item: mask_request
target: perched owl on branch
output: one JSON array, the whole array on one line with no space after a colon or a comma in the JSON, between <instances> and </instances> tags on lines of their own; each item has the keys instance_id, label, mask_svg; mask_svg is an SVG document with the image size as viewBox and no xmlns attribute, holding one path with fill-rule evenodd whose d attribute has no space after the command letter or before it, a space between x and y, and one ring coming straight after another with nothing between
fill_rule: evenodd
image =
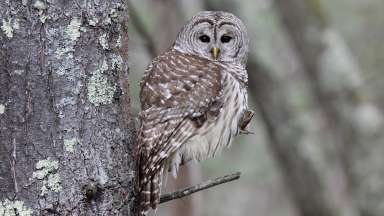
<instances>
[{"instance_id":1,"label":"perched owl on branch","mask_svg":"<svg viewBox=\"0 0 384 216\"><path fill-rule=\"evenodd\" d=\"M192 160L197 161L212 157L225 146L229 146L233 137L241 133L247 133L247 126L254 113L248 110L247 99L247 76L246 65L249 39L247 33L246 28L240 19L230 13L217 11L204 11L197 14L182 28L172 46L169 50L155 58L148 67L140 84L141 90L140 94L141 108L140 119L141 123L138 136L138 152L140 204L140 215L146 215L150 207L156 209L159 202L161 184L163 173L170 171L175 177L180 165Z\"/></svg>"}]
</instances>

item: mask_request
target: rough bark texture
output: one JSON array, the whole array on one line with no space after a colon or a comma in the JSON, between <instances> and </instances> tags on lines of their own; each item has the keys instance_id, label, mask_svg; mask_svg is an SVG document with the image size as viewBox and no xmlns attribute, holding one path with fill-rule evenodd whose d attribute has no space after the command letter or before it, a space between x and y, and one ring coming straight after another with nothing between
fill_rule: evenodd
<instances>
[{"instance_id":1,"label":"rough bark texture","mask_svg":"<svg viewBox=\"0 0 384 216\"><path fill-rule=\"evenodd\" d=\"M133 152L134 129L130 114L127 55L127 33L128 9L125 0L99 1L67 1L61 0L33 1L0 1L0 130L0 215L132 215L134 165Z\"/></svg>"}]
</instances>

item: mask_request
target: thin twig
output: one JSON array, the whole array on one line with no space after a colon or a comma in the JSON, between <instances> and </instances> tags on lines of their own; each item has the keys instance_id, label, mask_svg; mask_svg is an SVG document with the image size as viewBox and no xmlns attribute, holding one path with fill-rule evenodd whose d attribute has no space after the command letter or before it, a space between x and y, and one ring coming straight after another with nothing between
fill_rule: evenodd
<instances>
[{"instance_id":1,"label":"thin twig","mask_svg":"<svg viewBox=\"0 0 384 216\"><path fill-rule=\"evenodd\" d=\"M236 172L236 173L231 174L216 178L217 179L212 179L202 183L182 189L174 192L162 195L160 199L160 203L162 203L181 198L190 195L199 191L207 189L218 185L232 181L239 179L241 174L240 172Z\"/></svg>"}]
</instances>

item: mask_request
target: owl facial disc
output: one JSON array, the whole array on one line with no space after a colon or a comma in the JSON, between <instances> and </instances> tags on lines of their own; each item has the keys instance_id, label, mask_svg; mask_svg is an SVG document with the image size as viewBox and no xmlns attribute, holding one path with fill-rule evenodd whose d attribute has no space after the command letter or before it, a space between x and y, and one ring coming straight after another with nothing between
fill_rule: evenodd
<instances>
[{"instance_id":1,"label":"owl facial disc","mask_svg":"<svg viewBox=\"0 0 384 216\"><path fill-rule=\"evenodd\" d=\"M247 33L246 27L240 19L234 15L230 13L219 11L201 11L189 20L179 33L175 42L173 48L183 53L195 55L209 60L236 64L245 66L247 59L249 39Z\"/></svg>"}]
</instances>

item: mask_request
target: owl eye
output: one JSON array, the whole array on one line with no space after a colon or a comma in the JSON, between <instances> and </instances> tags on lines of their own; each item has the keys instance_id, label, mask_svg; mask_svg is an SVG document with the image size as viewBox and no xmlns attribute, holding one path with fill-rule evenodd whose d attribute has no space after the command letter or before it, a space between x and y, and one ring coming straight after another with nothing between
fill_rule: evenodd
<instances>
[{"instance_id":1,"label":"owl eye","mask_svg":"<svg viewBox=\"0 0 384 216\"><path fill-rule=\"evenodd\" d=\"M206 35L203 35L199 37L199 40L204 43L209 43L210 41L210 37Z\"/></svg>"},{"instance_id":2,"label":"owl eye","mask_svg":"<svg viewBox=\"0 0 384 216\"><path fill-rule=\"evenodd\" d=\"M223 36L222 36L220 40L221 40L222 43L227 43L231 41L232 39L232 37L225 35Z\"/></svg>"}]
</instances>

